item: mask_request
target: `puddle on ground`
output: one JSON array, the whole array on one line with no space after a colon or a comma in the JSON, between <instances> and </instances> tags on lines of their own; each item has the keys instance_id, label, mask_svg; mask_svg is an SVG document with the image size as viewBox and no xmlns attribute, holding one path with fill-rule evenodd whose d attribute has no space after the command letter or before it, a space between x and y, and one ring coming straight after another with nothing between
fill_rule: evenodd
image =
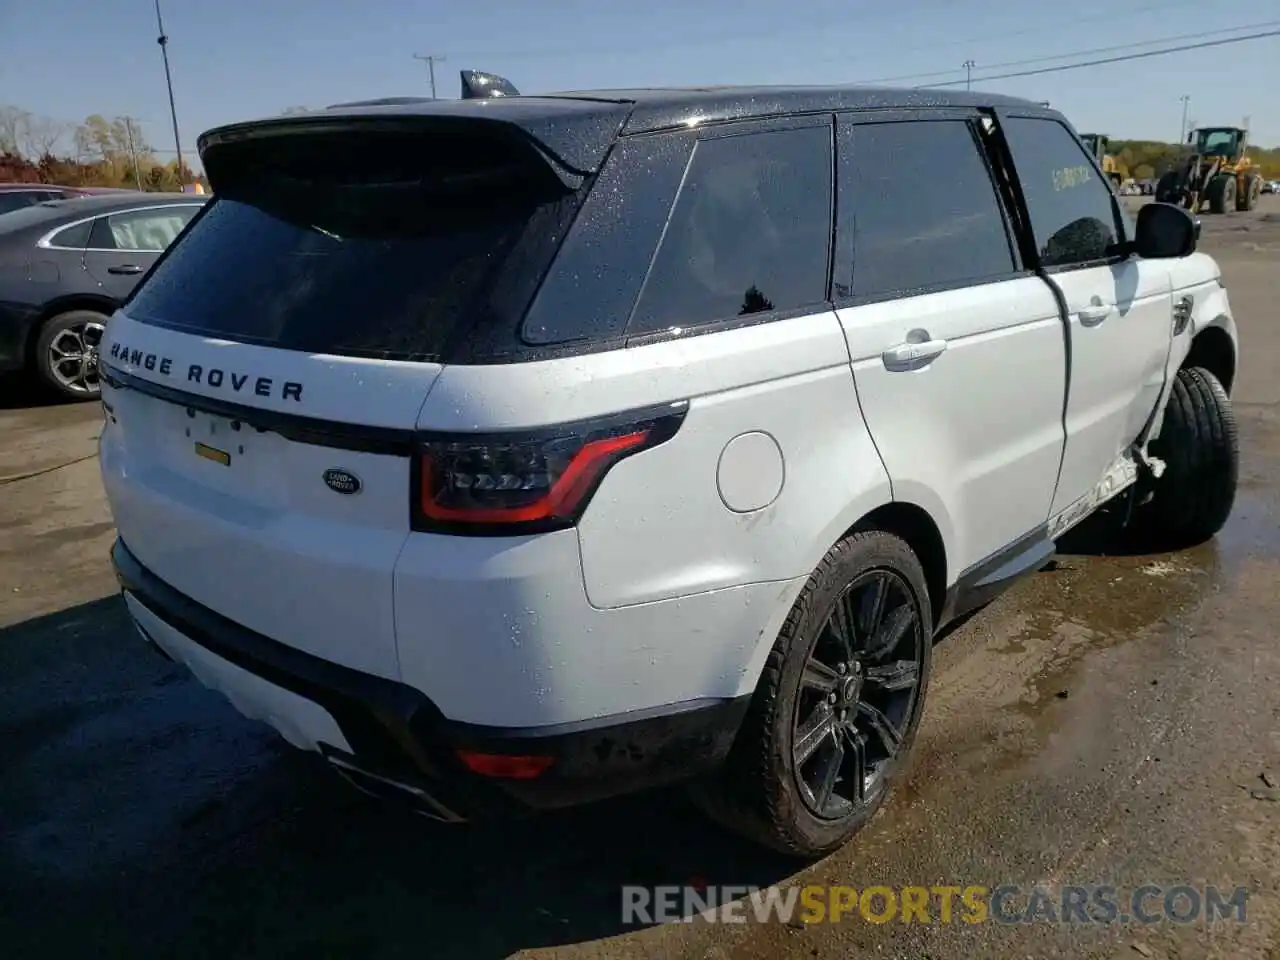
<instances>
[{"instance_id":1,"label":"puddle on ground","mask_svg":"<svg viewBox=\"0 0 1280 960\"><path fill-rule=\"evenodd\" d=\"M917 768L938 766L957 771L1017 766L1054 734L1060 715L1052 706L1071 697L1075 672L1087 658L1159 632L1193 614L1209 596L1238 582L1241 571L1257 561L1280 562L1280 528L1276 501L1269 495L1241 489L1229 524L1215 539L1193 548L1177 551L1144 552L1140 545L1106 533L1114 528L1103 515L1064 538L1058 557L1050 566L976 617L975 627L980 641L957 658L943 660L930 693L929 715L951 734L933 741ZM964 723L965 736L955 737L955 723Z\"/></svg>"}]
</instances>

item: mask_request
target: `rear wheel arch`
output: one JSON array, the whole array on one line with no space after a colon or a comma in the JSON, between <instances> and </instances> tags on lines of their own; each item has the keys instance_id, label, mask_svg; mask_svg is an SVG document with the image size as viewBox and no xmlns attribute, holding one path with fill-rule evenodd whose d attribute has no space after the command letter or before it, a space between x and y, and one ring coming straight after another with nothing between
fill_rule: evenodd
<instances>
[{"instance_id":1,"label":"rear wheel arch","mask_svg":"<svg viewBox=\"0 0 1280 960\"><path fill-rule=\"evenodd\" d=\"M904 501L893 501L875 509L861 519L843 535L841 539L860 531L879 530L893 534L904 540L919 560L924 570L935 630L943 610L947 591L947 558L945 541L937 524L929 512L916 504Z\"/></svg>"},{"instance_id":2,"label":"rear wheel arch","mask_svg":"<svg viewBox=\"0 0 1280 960\"><path fill-rule=\"evenodd\" d=\"M1199 367L1209 370L1221 384L1227 393L1231 394L1237 363L1235 347L1229 334L1220 326L1212 325L1203 329L1194 336L1189 352L1181 365L1180 369Z\"/></svg>"},{"instance_id":3,"label":"rear wheel arch","mask_svg":"<svg viewBox=\"0 0 1280 960\"><path fill-rule=\"evenodd\" d=\"M28 364L34 363L36 347L45 324L55 317L73 310L87 310L97 312L108 318L118 307L118 303L108 297L92 294L80 294L57 298L44 305L35 321L30 325L25 346Z\"/></svg>"}]
</instances>

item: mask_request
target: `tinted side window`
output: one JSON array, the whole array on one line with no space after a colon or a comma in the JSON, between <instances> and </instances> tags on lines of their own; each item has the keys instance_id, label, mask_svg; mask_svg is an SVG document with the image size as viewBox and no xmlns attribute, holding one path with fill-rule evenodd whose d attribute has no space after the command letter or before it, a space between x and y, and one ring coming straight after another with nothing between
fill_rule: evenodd
<instances>
[{"instance_id":1,"label":"tinted side window","mask_svg":"<svg viewBox=\"0 0 1280 960\"><path fill-rule=\"evenodd\" d=\"M622 337L664 229L695 144L692 131L622 138L615 146L558 253L525 318L521 335L525 342L538 345L588 341L600 342Z\"/></svg>"},{"instance_id":2,"label":"tinted side window","mask_svg":"<svg viewBox=\"0 0 1280 960\"><path fill-rule=\"evenodd\" d=\"M88 244L93 224L93 221L86 221L65 228L52 236L49 241L51 246L79 249L85 248Z\"/></svg>"},{"instance_id":3,"label":"tinted side window","mask_svg":"<svg viewBox=\"0 0 1280 960\"><path fill-rule=\"evenodd\" d=\"M858 124L842 142L849 152L841 157L841 203L852 204L852 217L841 215L841 222L853 224L852 296L877 296L948 284L977 282L1009 274L1017 268L999 199L970 124L962 120ZM848 275L844 265L837 265L837 277Z\"/></svg>"},{"instance_id":4,"label":"tinted side window","mask_svg":"<svg viewBox=\"0 0 1280 960\"><path fill-rule=\"evenodd\" d=\"M1036 246L1044 266L1060 266L1086 263L1107 258L1112 245L1122 240L1111 191L1097 172L1090 157L1066 128L1055 120L1014 118L1005 122L1004 129L1027 203Z\"/></svg>"},{"instance_id":5,"label":"tinted side window","mask_svg":"<svg viewBox=\"0 0 1280 960\"><path fill-rule=\"evenodd\" d=\"M824 126L723 137L698 142L628 330L631 334L652 332L773 310L785 310L818 304L826 300L831 229L831 129Z\"/></svg>"},{"instance_id":6,"label":"tinted side window","mask_svg":"<svg viewBox=\"0 0 1280 960\"><path fill-rule=\"evenodd\" d=\"M35 204L43 200L42 194L32 191L0 192L0 214L24 208Z\"/></svg>"}]
</instances>

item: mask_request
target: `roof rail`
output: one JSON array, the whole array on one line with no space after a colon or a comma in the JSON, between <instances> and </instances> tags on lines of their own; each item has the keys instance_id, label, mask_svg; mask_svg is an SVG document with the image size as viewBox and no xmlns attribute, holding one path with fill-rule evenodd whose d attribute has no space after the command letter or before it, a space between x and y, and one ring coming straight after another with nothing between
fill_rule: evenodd
<instances>
[{"instance_id":1,"label":"roof rail","mask_svg":"<svg viewBox=\"0 0 1280 960\"><path fill-rule=\"evenodd\" d=\"M517 97L521 94L509 80L497 75L475 70L461 70L461 99L505 97Z\"/></svg>"}]
</instances>

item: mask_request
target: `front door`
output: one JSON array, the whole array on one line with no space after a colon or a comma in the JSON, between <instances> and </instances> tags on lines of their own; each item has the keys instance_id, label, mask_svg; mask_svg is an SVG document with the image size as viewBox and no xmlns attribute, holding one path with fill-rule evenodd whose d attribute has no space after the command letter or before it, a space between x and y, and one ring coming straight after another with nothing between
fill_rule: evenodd
<instances>
[{"instance_id":1,"label":"front door","mask_svg":"<svg viewBox=\"0 0 1280 960\"><path fill-rule=\"evenodd\" d=\"M180 204L133 209L103 216L94 221L84 259L85 268L106 294L118 302L125 300L145 273L199 209L198 204Z\"/></svg>"},{"instance_id":2,"label":"front door","mask_svg":"<svg viewBox=\"0 0 1280 960\"><path fill-rule=\"evenodd\" d=\"M993 179L984 143L983 120L976 112L944 112L931 119L850 117L839 125L838 236L835 280L838 315L847 339L861 408L892 483L894 499L918 504L936 518L948 540L948 579L1002 554L1046 522L1062 455L1066 357L1060 312L1051 287L1020 263L1004 201Z\"/></svg>"},{"instance_id":3,"label":"front door","mask_svg":"<svg viewBox=\"0 0 1280 960\"><path fill-rule=\"evenodd\" d=\"M1124 254L1119 245L1132 238L1132 226L1093 159L1066 126L1051 117L1001 115L1001 126L1008 141L1026 203L1041 265L1065 301L1070 347L1070 370L1065 419L1067 442L1052 511L1055 515L1088 494L1136 441L1154 410L1163 388L1172 328L1171 280L1168 265Z\"/></svg>"}]
</instances>

